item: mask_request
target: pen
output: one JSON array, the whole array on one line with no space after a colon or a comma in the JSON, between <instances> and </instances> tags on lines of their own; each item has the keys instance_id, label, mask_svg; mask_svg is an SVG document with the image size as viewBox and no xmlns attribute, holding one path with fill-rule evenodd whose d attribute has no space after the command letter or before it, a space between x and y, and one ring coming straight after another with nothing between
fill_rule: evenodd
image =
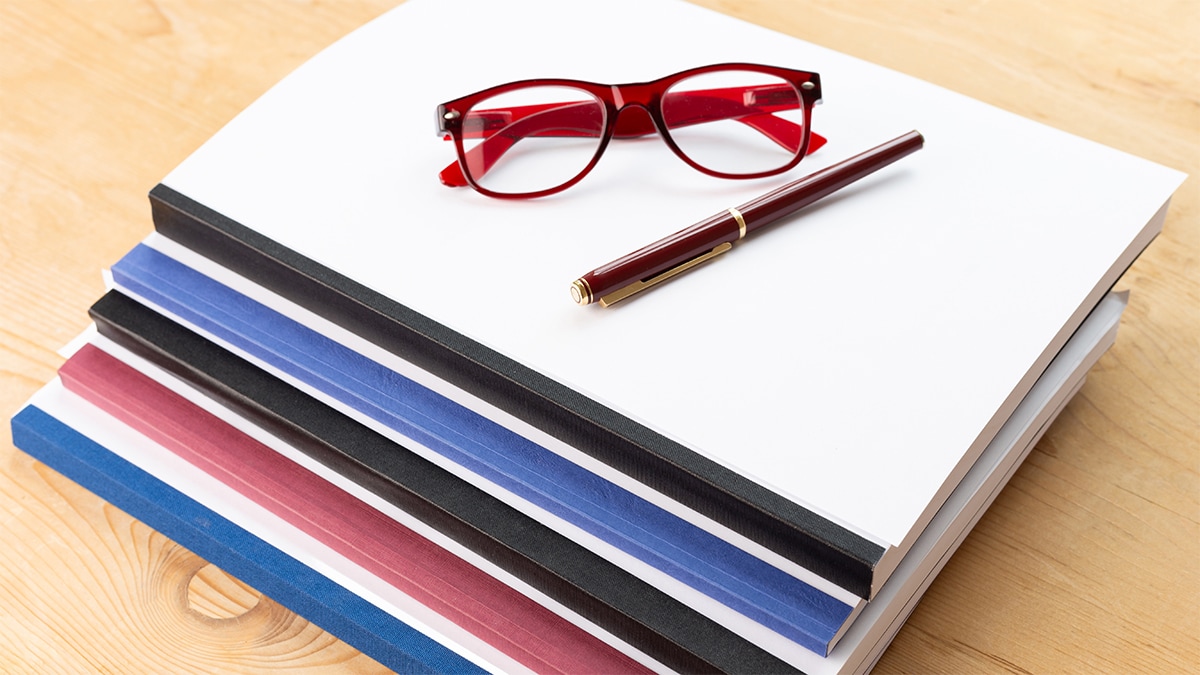
<instances>
[{"instance_id":1,"label":"pen","mask_svg":"<svg viewBox=\"0 0 1200 675\"><path fill-rule=\"evenodd\" d=\"M895 139L782 186L735 208L730 208L585 274L571 284L570 293L575 302L583 306L597 301L605 307L695 267L731 249L734 242L751 232L795 212L921 148L925 139L918 131L912 131Z\"/></svg>"}]
</instances>

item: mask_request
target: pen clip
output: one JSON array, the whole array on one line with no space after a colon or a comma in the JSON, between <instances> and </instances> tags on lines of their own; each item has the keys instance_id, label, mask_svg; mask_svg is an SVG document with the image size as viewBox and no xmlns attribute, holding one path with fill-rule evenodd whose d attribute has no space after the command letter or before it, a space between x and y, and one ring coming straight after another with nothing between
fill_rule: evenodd
<instances>
[{"instance_id":1,"label":"pen clip","mask_svg":"<svg viewBox=\"0 0 1200 675\"><path fill-rule=\"evenodd\" d=\"M625 299L639 292L689 270L726 252L732 248L732 242L725 242L695 257L686 260L651 277L644 280L636 281L600 297L599 301L602 307L606 307Z\"/></svg>"}]
</instances>

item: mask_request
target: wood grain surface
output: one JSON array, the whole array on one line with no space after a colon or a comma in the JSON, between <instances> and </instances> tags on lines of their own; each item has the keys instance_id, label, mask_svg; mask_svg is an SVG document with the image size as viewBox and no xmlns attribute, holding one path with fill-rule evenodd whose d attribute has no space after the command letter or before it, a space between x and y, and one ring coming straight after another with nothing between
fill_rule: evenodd
<instances>
[{"instance_id":1,"label":"wood grain surface","mask_svg":"<svg viewBox=\"0 0 1200 675\"><path fill-rule=\"evenodd\" d=\"M1200 4L1193 0L817 0L705 1L701 4L912 74L1039 121L1194 174L1173 200L1165 231L1117 285L1133 292L1117 342L948 565L880 663L876 672L1184 672L1200 670L1200 203ZM0 0L0 411L6 420L57 371L59 348L87 326L86 308L104 291L100 272L152 230L146 192L219 127L305 59L397 2L390 0ZM14 448L6 422L0 442L0 671L7 673L79 672L379 672L381 666Z\"/></svg>"}]
</instances>

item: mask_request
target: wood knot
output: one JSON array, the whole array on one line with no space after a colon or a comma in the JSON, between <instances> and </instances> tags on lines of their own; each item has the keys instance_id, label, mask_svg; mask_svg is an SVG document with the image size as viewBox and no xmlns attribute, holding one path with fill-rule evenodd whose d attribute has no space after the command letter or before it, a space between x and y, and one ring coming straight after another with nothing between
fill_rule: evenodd
<instances>
[{"instance_id":1,"label":"wood knot","mask_svg":"<svg viewBox=\"0 0 1200 675\"><path fill-rule=\"evenodd\" d=\"M220 620L236 618L244 615L259 604L263 596L253 589L212 564L204 564L192 576L187 585L187 608L207 617Z\"/></svg>"}]
</instances>

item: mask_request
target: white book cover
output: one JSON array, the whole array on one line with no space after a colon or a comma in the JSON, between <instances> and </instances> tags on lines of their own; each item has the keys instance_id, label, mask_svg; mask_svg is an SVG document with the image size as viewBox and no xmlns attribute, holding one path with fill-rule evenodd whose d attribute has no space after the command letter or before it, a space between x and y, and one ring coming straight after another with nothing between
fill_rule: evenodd
<instances>
[{"instance_id":1,"label":"white book cover","mask_svg":"<svg viewBox=\"0 0 1200 675\"><path fill-rule=\"evenodd\" d=\"M682 2L615 0L585 22L543 0L411 0L319 54L259 99L164 179L163 186L567 389L880 549L858 591L873 595L1085 317L1157 232L1182 174L1002 111L899 73ZM720 181L686 167L660 143L612 143L592 174L565 193L541 200L501 201L439 184L436 173L454 159L453 148L434 132L437 104L495 84L524 78L561 77L616 83L650 80L685 68L724 61L760 62L820 72L824 94L812 126L830 142L788 175L754 181ZM566 288L580 274L705 217L912 129L925 134L925 149L741 244L707 267L609 309L572 304Z\"/></svg>"}]
</instances>

